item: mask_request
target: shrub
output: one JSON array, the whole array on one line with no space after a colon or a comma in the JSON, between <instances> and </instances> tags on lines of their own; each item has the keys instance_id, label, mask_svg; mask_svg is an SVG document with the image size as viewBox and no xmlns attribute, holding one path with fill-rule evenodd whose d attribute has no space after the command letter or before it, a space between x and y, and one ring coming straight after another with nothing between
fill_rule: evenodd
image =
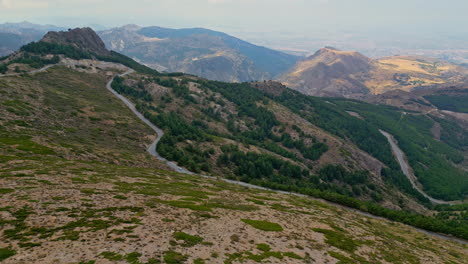
<instances>
[{"instance_id":1,"label":"shrub","mask_svg":"<svg viewBox=\"0 0 468 264\"><path fill-rule=\"evenodd\" d=\"M283 230L282 226L276 223L272 223L272 222L258 220L242 219L243 222L257 229L264 231L274 231L278 232L283 231Z\"/></svg>"}]
</instances>

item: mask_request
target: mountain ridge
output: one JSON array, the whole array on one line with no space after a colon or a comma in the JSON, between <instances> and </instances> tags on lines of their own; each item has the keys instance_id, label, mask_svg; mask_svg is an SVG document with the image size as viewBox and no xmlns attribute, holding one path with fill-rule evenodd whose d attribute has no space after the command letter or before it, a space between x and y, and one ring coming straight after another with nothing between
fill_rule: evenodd
<instances>
[{"instance_id":1,"label":"mountain ridge","mask_svg":"<svg viewBox=\"0 0 468 264\"><path fill-rule=\"evenodd\" d=\"M202 28L180 29L173 29L158 27L141 27L133 25L128 25L118 28L98 32L109 48L119 51L159 70L184 72L215 80L228 81L246 81L270 79L284 71L296 61L297 57L251 44L224 33Z\"/></svg>"},{"instance_id":2,"label":"mountain ridge","mask_svg":"<svg viewBox=\"0 0 468 264\"><path fill-rule=\"evenodd\" d=\"M344 97L361 99L367 97L398 89L409 91L418 89L431 88L435 86L447 84L454 85L458 84L463 85L468 72L461 67L443 61L421 56L395 56L376 59L371 59L357 52L347 51L342 51L332 48L323 48L310 57L300 61L288 72L281 76L278 80L295 89L309 95L321 96Z\"/></svg>"}]
</instances>

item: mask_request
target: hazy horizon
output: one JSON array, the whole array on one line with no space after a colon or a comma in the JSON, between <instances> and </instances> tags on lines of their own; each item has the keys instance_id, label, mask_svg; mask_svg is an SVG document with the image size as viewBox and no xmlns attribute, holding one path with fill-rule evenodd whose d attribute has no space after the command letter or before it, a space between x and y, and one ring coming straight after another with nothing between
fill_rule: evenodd
<instances>
[{"instance_id":1,"label":"hazy horizon","mask_svg":"<svg viewBox=\"0 0 468 264\"><path fill-rule=\"evenodd\" d=\"M468 8L468 1L450 0L445 2L433 0L397 0L393 1L371 0L187 0L136 0L132 1L116 0L0 0L0 15L3 22L19 22L26 21L39 24L49 24L66 27L92 26L97 30L131 24L143 26L158 26L172 28L188 28L201 27L224 32L259 45L285 50L297 50L305 53L314 51L326 45L334 46L341 49L351 49L360 51L372 56L382 56L402 53L406 50L435 49L441 50L456 49L464 49L468 41L468 29L462 26L468 24L468 17L463 14Z\"/></svg>"},{"instance_id":2,"label":"hazy horizon","mask_svg":"<svg viewBox=\"0 0 468 264\"><path fill-rule=\"evenodd\" d=\"M171 27L206 27L220 30L237 29L235 30L270 31L286 30L296 32L305 32L316 29L327 29L332 31L353 30L363 31L376 30L415 32L422 31L448 33L468 32L468 30L458 25L468 24L468 17L464 14L468 7L468 2L461 0L450 0L445 2L434 0L397 0L393 1L369 0L206 0L135 0L131 1L117 0L0 0L0 15L4 21L17 22L22 21L63 26L77 26L91 24L98 24L108 27L120 26L126 24L138 24L143 26L156 25Z\"/></svg>"}]
</instances>

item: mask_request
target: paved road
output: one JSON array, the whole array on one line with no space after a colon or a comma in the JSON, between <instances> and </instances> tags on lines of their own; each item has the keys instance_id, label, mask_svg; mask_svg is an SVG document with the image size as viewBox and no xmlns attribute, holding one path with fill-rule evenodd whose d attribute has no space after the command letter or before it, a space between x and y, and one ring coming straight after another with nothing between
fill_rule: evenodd
<instances>
[{"instance_id":1,"label":"paved road","mask_svg":"<svg viewBox=\"0 0 468 264\"><path fill-rule=\"evenodd\" d=\"M392 149L393 154L395 155L399 163L403 173L409 180L414 188L433 203L436 204L454 204L456 203L436 199L430 196L426 193L418 186L417 182L417 178L414 174L406 159L406 157L404 153L399 147L396 140L392 135L387 132L380 130L381 133L386 137L390 144Z\"/></svg>"},{"instance_id":2,"label":"paved road","mask_svg":"<svg viewBox=\"0 0 468 264\"><path fill-rule=\"evenodd\" d=\"M141 120L153 129L157 133L157 137L155 141L149 146L147 150L149 154L166 163L169 167L175 171L180 173L189 174L193 175L193 173L164 158L156 151L156 147L160 140L164 136L164 132L161 129L157 127L146 118L136 109L135 105L126 98L118 93L112 89L111 85L115 77L107 83L106 88L127 105L128 108ZM129 70L124 73L119 75L121 77L130 74L134 72L134 70Z\"/></svg>"},{"instance_id":3,"label":"paved road","mask_svg":"<svg viewBox=\"0 0 468 264\"><path fill-rule=\"evenodd\" d=\"M246 183L227 179L193 173L164 158L156 151L156 147L162 137L163 137L164 133L161 129L157 127L141 114L129 100L112 89L111 85L114 79L113 77L107 84L106 87L109 91L117 97L141 120L153 129L157 134L156 140L149 146L147 150L149 154L155 157L159 160L165 163L176 172L192 175L195 175L207 178L221 180L233 184L249 188L269 191L301 197L317 200L330 205L353 212L360 215L374 219L389 221L387 218L380 217L352 208L331 202L321 199L315 198L301 194L270 189ZM464 244L468 244L467 241L453 237L413 227L414 229L426 234L443 239ZM119 76L124 76L133 73L133 70L129 70Z\"/></svg>"}]
</instances>

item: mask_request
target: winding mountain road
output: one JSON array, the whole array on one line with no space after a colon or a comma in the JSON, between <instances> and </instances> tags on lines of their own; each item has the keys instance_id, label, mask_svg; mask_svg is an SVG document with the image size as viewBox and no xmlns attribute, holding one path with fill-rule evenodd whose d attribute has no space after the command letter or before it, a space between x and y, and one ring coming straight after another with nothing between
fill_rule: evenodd
<instances>
[{"instance_id":1,"label":"winding mountain road","mask_svg":"<svg viewBox=\"0 0 468 264\"><path fill-rule=\"evenodd\" d=\"M379 130L381 134L383 134L387 139L391 146L393 154L395 155L399 163L403 173L408 179L411 183L414 189L415 189L434 204L447 204L451 205L455 203L451 202L436 199L430 196L421 189L418 185L417 178L411 168L407 161L406 157L403 151L400 149L396 140L392 135L385 131Z\"/></svg>"},{"instance_id":2,"label":"winding mountain road","mask_svg":"<svg viewBox=\"0 0 468 264\"><path fill-rule=\"evenodd\" d=\"M114 81L115 77L107 83L106 88L113 94L117 97L141 120L150 127L157 133L157 137L153 143L149 146L147 150L149 154L153 156L167 164L170 168L177 172L187 174L193 175L193 173L164 158L156 151L156 147L159 142L164 135L164 133L161 129L157 127L140 113L136 108L135 105L126 98L112 89L112 82ZM120 77L133 73L135 70L131 69L122 74L118 75Z\"/></svg>"},{"instance_id":3,"label":"winding mountain road","mask_svg":"<svg viewBox=\"0 0 468 264\"><path fill-rule=\"evenodd\" d=\"M166 164L172 169L177 172L190 175L197 175L205 178L221 180L225 182L249 188L274 192L317 200L330 205L370 218L379 220L390 221L392 220L370 214L366 212L318 198L311 197L306 195L271 189L242 182L221 178L193 173L162 157L156 150L157 145L165 133L161 129L157 127L146 118L136 109L135 105L126 98L112 89L112 83L115 77L106 84L106 88L114 95L118 98L142 121L153 129L158 134L155 140L147 149L148 153ZM437 233L415 227L411 227L422 233L450 241L461 243L467 245L468 241L461 239ZM134 70L130 69L123 74L117 75L121 77L125 76L134 72Z\"/></svg>"}]
</instances>

